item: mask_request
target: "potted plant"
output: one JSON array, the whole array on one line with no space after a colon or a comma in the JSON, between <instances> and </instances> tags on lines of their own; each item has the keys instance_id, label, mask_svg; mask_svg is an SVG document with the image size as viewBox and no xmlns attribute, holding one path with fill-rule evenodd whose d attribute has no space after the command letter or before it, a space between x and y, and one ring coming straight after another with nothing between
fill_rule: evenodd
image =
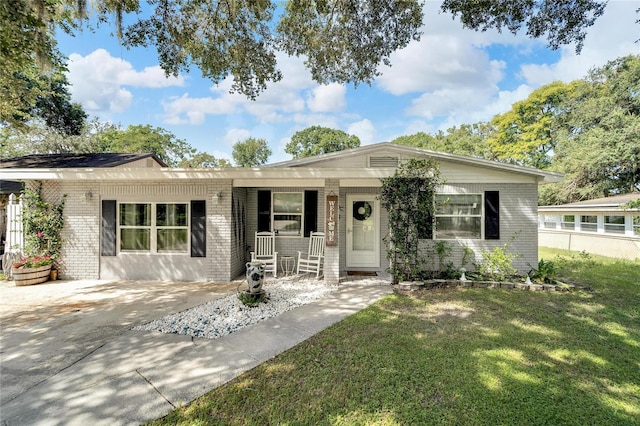
<instances>
[{"instance_id":1,"label":"potted plant","mask_svg":"<svg viewBox=\"0 0 640 426\"><path fill-rule=\"evenodd\" d=\"M37 284L48 281L52 265L52 261L51 256L47 255L41 256L37 256L30 256L21 258L19 262L14 263L12 266L12 274L16 286L21 286Z\"/></svg>"}]
</instances>

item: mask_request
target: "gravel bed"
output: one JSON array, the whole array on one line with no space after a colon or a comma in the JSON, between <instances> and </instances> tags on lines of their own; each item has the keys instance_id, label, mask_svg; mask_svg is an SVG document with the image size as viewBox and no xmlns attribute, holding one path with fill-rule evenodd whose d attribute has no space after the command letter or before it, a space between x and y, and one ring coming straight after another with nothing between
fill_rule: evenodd
<instances>
[{"instance_id":1,"label":"gravel bed","mask_svg":"<svg viewBox=\"0 0 640 426\"><path fill-rule=\"evenodd\" d=\"M237 294L230 295L223 298L217 299L181 312L171 314L143 325L131 329L139 331L153 331L172 334L181 334L199 338L216 339L298 307L320 299L336 290L338 286L328 286L321 282L300 280L302 281L280 281L266 282L263 287L267 294L266 302L254 307L247 307L238 298ZM238 288L246 290L246 282Z\"/></svg>"}]
</instances>

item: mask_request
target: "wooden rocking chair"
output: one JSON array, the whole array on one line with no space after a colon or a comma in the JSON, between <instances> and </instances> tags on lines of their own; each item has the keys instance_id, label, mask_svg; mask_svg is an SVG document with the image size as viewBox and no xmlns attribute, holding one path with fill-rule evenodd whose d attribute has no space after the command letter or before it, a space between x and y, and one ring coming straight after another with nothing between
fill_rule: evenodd
<instances>
[{"instance_id":1,"label":"wooden rocking chair","mask_svg":"<svg viewBox=\"0 0 640 426\"><path fill-rule=\"evenodd\" d=\"M302 252L298 252L297 274L302 272L307 273L315 273L318 279L323 266L324 257L325 235L323 232L312 232L310 235L308 252L304 258Z\"/></svg>"},{"instance_id":2,"label":"wooden rocking chair","mask_svg":"<svg viewBox=\"0 0 640 426\"><path fill-rule=\"evenodd\" d=\"M262 231L264 232L257 232L255 238L255 244L254 251L251 252L251 262L259 262L265 264L265 273L272 273L275 279L277 276L277 257L278 253L275 249L275 234L271 232Z\"/></svg>"}]
</instances>

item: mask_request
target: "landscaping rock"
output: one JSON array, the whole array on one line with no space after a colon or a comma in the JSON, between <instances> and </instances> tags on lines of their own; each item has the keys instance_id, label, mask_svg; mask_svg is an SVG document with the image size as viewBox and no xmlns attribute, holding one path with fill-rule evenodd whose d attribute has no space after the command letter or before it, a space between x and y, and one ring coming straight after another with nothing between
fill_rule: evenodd
<instances>
[{"instance_id":1,"label":"landscaping rock","mask_svg":"<svg viewBox=\"0 0 640 426\"><path fill-rule=\"evenodd\" d=\"M481 288L492 288L515 289L525 291L545 291L549 292L556 291L571 291L577 289L588 291L593 291L588 287L581 287L574 284L564 284L560 285L554 284L541 284L505 281L501 282L495 281L481 281L452 279L448 280L442 279L434 279L423 281L404 281L393 286L394 292L399 293L403 293L422 290L429 290L439 288L452 288L459 287L468 288L472 287Z\"/></svg>"}]
</instances>

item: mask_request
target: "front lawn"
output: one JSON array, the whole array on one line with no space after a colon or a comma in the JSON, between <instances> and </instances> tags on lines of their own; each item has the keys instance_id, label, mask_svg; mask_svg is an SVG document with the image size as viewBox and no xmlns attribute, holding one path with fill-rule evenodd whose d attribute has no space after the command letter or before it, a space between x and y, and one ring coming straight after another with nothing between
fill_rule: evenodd
<instances>
[{"instance_id":1,"label":"front lawn","mask_svg":"<svg viewBox=\"0 0 640 426\"><path fill-rule=\"evenodd\" d=\"M553 293L495 289L462 288L431 290L418 296L390 296L206 395L153 424L239 424L262 425L273 424L400 425L435 424L475 425L518 424L581 425L590 424L623 425L640 424L640 263L563 253L563 258L557 262L561 279L592 287L593 291ZM541 257L553 260L559 251L541 250Z\"/></svg>"}]
</instances>

